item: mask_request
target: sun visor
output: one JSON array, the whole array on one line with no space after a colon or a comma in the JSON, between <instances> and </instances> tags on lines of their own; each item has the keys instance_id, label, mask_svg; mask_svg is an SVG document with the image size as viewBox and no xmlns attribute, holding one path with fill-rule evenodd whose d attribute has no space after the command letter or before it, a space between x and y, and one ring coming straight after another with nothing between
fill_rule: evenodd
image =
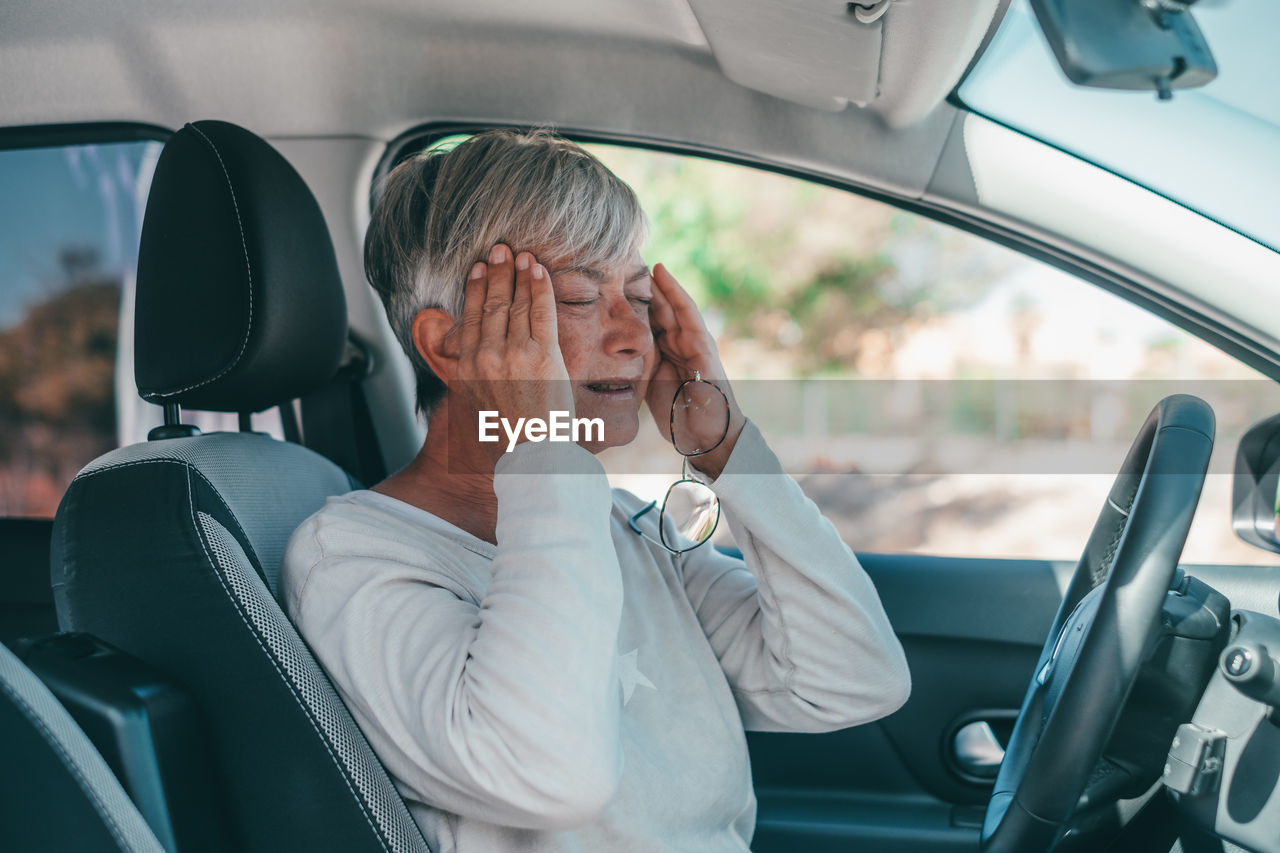
<instances>
[{"instance_id":1,"label":"sun visor","mask_svg":"<svg viewBox=\"0 0 1280 853\"><path fill-rule=\"evenodd\" d=\"M687 0L724 75L743 86L793 102L837 112L852 104L873 109L892 127L908 126L929 114L952 90L988 34L997 27L1007 0L858 0L849 3L832 0Z\"/></svg>"},{"instance_id":2,"label":"sun visor","mask_svg":"<svg viewBox=\"0 0 1280 853\"><path fill-rule=\"evenodd\" d=\"M875 99L878 89L884 15L894 0L866 0L865 6L832 0L809 0L782 2L775 0L745 4L737 0L688 0L724 75L740 85L794 102L832 111L842 110L851 102L863 107Z\"/></svg>"}]
</instances>

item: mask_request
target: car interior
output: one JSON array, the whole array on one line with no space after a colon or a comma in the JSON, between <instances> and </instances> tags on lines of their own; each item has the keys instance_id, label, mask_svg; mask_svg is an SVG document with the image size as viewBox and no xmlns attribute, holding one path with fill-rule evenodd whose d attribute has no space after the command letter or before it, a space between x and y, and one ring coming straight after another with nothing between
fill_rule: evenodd
<instances>
[{"instance_id":1,"label":"car interior","mask_svg":"<svg viewBox=\"0 0 1280 853\"><path fill-rule=\"evenodd\" d=\"M1080 559L874 551L848 541L874 582L905 651L913 683L911 699L885 720L826 734L747 733L759 810L752 850L888 852L1280 850L1280 224L1257 212L1280 176L1266 144L1280 137L1280 111L1236 149L1235 163L1211 165L1215 192L1225 183L1247 198L1237 209L1213 195L1203 204L1144 157L1140 171L1023 125L991 63L1017 56L1010 31L1032 26L1033 46L1072 97L1114 97L1076 84L1138 90L1135 112L1199 102L1196 90L1236 68L1214 21L1235 12L1277 21L1263 0L557 0L547 4L393 0L10 5L0 16L0 156L61 146L141 145L135 270L119 299L119 343L111 332L112 431L133 434L72 467L47 502L57 513L0 512L0 848L17 851L430 851L405 802L277 599L280 562L291 532L330 497L368 486L404 465L420 448L425 427L413 409L414 378L362 269L363 236L380 181L395 165L438 142L491 127L547 127L584 143L709 160L802 180L936 222L1070 274L1245 366L1253 403L1244 416L1173 375L1125 435L1088 528L1067 530ZM24 357L3 352L18 325L0 311L0 405L7 460L32 454L19 422ZM1259 558L1186 559L1192 521L1214 512ZM14 191L1 227L45 203ZM1208 481L1229 477L1230 504L1207 508ZM1212 169L1258 167L1245 185Z\"/></svg>"}]
</instances>

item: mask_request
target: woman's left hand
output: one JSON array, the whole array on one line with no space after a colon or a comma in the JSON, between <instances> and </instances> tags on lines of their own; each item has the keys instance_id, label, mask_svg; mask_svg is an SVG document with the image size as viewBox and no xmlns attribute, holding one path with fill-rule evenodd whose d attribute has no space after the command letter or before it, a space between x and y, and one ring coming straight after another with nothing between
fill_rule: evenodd
<instances>
[{"instance_id":1,"label":"woman's left hand","mask_svg":"<svg viewBox=\"0 0 1280 853\"><path fill-rule=\"evenodd\" d=\"M719 477L745 424L745 417L738 406L720 360L715 343L694 301L662 264L656 264L652 270L653 290L649 314L655 342L660 358L646 393L646 401L657 425L668 441L672 440L670 429L673 400L680 383L700 375L701 379L716 385L724 394L729 406L728 431L719 445L707 453L689 457L690 464L711 478ZM700 435L719 435L725 424L723 411L709 404L704 411L690 414L688 424L693 432Z\"/></svg>"}]
</instances>

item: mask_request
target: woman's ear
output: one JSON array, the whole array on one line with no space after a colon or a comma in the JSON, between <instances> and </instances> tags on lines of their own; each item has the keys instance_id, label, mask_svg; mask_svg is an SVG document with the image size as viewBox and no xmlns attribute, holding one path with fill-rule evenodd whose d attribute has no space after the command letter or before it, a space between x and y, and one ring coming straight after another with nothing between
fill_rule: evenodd
<instances>
[{"instance_id":1,"label":"woman's ear","mask_svg":"<svg viewBox=\"0 0 1280 853\"><path fill-rule=\"evenodd\" d=\"M436 376L447 385L451 385L456 375L459 355L458 335L454 334L456 322L452 315L442 309L430 308L418 312L413 321L411 329L414 344L418 352Z\"/></svg>"}]
</instances>

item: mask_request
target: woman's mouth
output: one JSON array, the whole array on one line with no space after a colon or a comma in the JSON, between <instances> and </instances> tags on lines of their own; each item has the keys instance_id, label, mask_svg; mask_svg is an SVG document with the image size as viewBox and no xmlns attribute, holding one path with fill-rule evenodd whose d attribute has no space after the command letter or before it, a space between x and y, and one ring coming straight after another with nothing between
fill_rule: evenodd
<instances>
[{"instance_id":1,"label":"woman's mouth","mask_svg":"<svg viewBox=\"0 0 1280 853\"><path fill-rule=\"evenodd\" d=\"M595 394L606 399L621 400L633 398L636 394L636 385L635 381L615 380L585 383L583 387Z\"/></svg>"}]
</instances>

